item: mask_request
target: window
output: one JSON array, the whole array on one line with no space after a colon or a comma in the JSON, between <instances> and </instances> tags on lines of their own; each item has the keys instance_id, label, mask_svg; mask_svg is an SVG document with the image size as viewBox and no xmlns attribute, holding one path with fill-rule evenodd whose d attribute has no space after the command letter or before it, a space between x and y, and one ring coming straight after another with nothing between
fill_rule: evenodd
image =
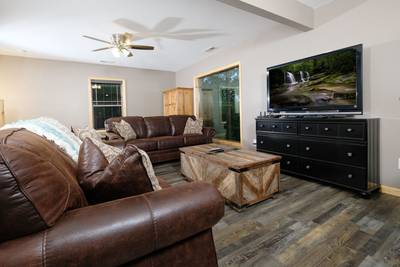
<instances>
[{"instance_id":1,"label":"window","mask_svg":"<svg viewBox=\"0 0 400 267\"><path fill-rule=\"evenodd\" d=\"M93 128L97 130L104 129L104 122L107 118L125 116L125 84L123 80L112 80L94 79L90 79L90 121Z\"/></svg>"},{"instance_id":2,"label":"window","mask_svg":"<svg viewBox=\"0 0 400 267\"><path fill-rule=\"evenodd\" d=\"M204 126L208 127L212 127L216 129L216 139L224 140L234 142L241 142L241 135L240 100L240 83L239 78L240 68L238 64L226 68L200 76L195 79L196 87L196 95L198 98L198 105L197 109L199 118L203 118Z\"/></svg>"}]
</instances>

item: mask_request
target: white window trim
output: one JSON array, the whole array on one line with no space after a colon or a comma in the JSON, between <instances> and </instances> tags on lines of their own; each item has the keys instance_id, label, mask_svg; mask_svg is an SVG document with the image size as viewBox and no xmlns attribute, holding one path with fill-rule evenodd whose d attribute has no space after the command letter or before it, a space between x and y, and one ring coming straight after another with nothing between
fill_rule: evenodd
<instances>
[{"instance_id":1,"label":"white window trim","mask_svg":"<svg viewBox=\"0 0 400 267\"><path fill-rule=\"evenodd\" d=\"M126 102L126 83L124 79L113 78L101 77L89 77L88 80L88 94L89 120L88 118L89 126L90 128L94 128L93 121L93 110L92 95L92 91L91 84L93 80L100 81L110 81L121 82L121 90L122 116L126 116L127 112L126 111L127 107Z\"/></svg>"}]
</instances>

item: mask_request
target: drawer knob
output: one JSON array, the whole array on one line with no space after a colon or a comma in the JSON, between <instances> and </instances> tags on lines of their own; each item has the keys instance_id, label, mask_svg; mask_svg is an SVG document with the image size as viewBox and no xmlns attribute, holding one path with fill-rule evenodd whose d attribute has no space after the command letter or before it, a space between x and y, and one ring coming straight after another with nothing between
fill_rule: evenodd
<instances>
[{"instance_id":1,"label":"drawer knob","mask_svg":"<svg viewBox=\"0 0 400 267\"><path fill-rule=\"evenodd\" d=\"M286 144L286 147L289 148L292 146L290 144Z\"/></svg>"},{"instance_id":2,"label":"drawer knob","mask_svg":"<svg viewBox=\"0 0 400 267\"><path fill-rule=\"evenodd\" d=\"M306 151L310 151L311 149L311 148L307 146L305 149Z\"/></svg>"},{"instance_id":3,"label":"drawer knob","mask_svg":"<svg viewBox=\"0 0 400 267\"><path fill-rule=\"evenodd\" d=\"M353 177L353 175L352 174L348 174L347 177L348 179L352 179Z\"/></svg>"},{"instance_id":4,"label":"drawer knob","mask_svg":"<svg viewBox=\"0 0 400 267\"><path fill-rule=\"evenodd\" d=\"M353 153L352 152L348 152L347 155L348 157L352 157L353 155Z\"/></svg>"},{"instance_id":5,"label":"drawer knob","mask_svg":"<svg viewBox=\"0 0 400 267\"><path fill-rule=\"evenodd\" d=\"M290 129L291 127L292 126L288 125L287 124L286 129Z\"/></svg>"},{"instance_id":6,"label":"drawer knob","mask_svg":"<svg viewBox=\"0 0 400 267\"><path fill-rule=\"evenodd\" d=\"M326 126L324 129L325 132L328 132L329 130L328 126L327 128Z\"/></svg>"},{"instance_id":7,"label":"drawer knob","mask_svg":"<svg viewBox=\"0 0 400 267\"><path fill-rule=\"evenodd\" d=\"M291 164L291 161L287 161L286 164L289 165Z\"/></svg>"},{"instance_id":8,"label":"drawer knob","mask_svg":"<svg viewBox=\"0 0 400 267\"><path fill-rule=\"evenodd\" d=\"M304 128L306 131L310 130L310 128L311 127L307 126Z\"/></svg>"},{"instance_id":9,"label":"drawer knob","mask_svg":"<svg viewBox=\"0 0 400 267\"><path fill-rule=\"evenodd\" d=\"M348 128L347 131L348 133L353 132L353 129L352 128Z\"/></svg>"},{"instance_id":10,"label":"drawer knob","mask_svg":"<svg viewBox=\"0 0 400 267\"><path fill-rule=\"evenodd\" d=\"M263 142L261 139L260 144L264 144L264 140Z\"/></svg>"},{"instance_id":11,"label":"drawer knob","mask_svg":"<svg viewBox=\"0 0 400 267\"><path fill-rule=\"evenodd\" d=\"M265 126L262 124L260 124L259 127L262 128Z\"/></svg>"},{"instance_id":12,"label":"drawer knob","mask_svg":"<svg viewBox=\"0 0 400 267\"><path fill-rule=\"evenodd\" d=\"M276 125L272 125L272 128L276 128L277 126Z\"/></svg>"},{"instance_id":13,"label":"drawer knob","mask_svg":"<svg viewBox=\"0 0 400 267\"><path fill-rule=\"evenodd\" d=\"M311 167L310 165L306 165L305 167L308 171Z\"/></svg>"}]
</instances>

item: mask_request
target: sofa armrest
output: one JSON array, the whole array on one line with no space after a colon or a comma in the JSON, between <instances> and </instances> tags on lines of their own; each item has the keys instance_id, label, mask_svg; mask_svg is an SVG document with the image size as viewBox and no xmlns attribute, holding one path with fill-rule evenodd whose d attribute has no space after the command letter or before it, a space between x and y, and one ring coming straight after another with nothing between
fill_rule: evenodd
<instances>
[{"instance_id":1,"label":"sofa armrest","mask_svg":"<svg viewBox=\"0 0 400 267\"><path fill-rule=\"evenodd\" d=\"M117 147L121 149L124 149L125 145L125 143L124 139L115 139L113 140L107 140L103 141L104 143L112 146Z\"/></svg>"},{"instance_id":2,"label":"sofa armrest","mask_svg":"<svg viewBox=\"0 0 400 267\"><path fill-rule=\"evenodd\" d=\"M118 266L149 254L157 250L167 247L210 228L220 220L224 213L224 201L218 191L211 185L199 182L195 182L141 195L122 199L74 210L68 212L57 222L55 226L44 231L33 235L0 244L0 262L5 266Z\"/></svg>"},{"instance_id":3,"label":"sofa armrest","mask_svg":"<svg viewBox=\"0 0 400 267\"><path fill-rule=\"evenodd\" d=\"M213 128L211 127L203 127L202 131L203 135L205 135L211 138L213 138L215 136L216 132L217 131Z\"/></svg>"}]
</instances>

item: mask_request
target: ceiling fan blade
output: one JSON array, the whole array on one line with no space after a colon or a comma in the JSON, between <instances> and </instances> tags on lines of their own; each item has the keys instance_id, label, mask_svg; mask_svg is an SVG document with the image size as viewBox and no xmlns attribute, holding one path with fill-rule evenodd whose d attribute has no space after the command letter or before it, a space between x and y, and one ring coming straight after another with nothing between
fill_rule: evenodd
<instances>
[{"instance_id":1,"label":"ceiling fan blade","mask_svg":"<svg viewBox=\"0 0 400 267\"><path fill-rule=\"evenodd\" d=\"M221 36L224 34L216 33L207 33L189 34L176 34L170 33L162 36L163 38L179 40L192 41L190 40L204 39L214 37Z\"/></svg>"},{"instance_id":2,"label":"ceiling fan blade","mask_svg":"<svg viewBox=\"0 0 400 267\"><path fill-rule=\"evenodd\" d=\"M109 47L100 48L92 50L92 52L95 52L109 49L114 48L112 47L113 46Z\"/></svg>"},{"instance_id":3,"label":"ceiling fan blade","mask_svg":"<svg viewBox=\"0 0 400 267\"><path fill-rule=\"evenodd\" d=\"M156 32L162 33L167 32L175 28L182 22L183 18L173 17L169 17L165 18L160 21L154 26L153 31Z\"/></svg>"},{"instance_id":4,"label":"ceiling fan blade","mask_svg":"<svg viewBox=\"0 0 400 267\"><path fill-rule=\"evenodd\" d=\"M154 47L153 46L141 45L128 45L127 47L130 49L145 50L154 50Z\"/></svg>"},{"instance_id":5,"label":"ceiling fan blade","mask_svg":"<svg viewBox=\"0 0 400 267\"><path fill-rule=\"evenodd\" d=\"M115 23L132 31L137 32L146 32L150 31L150 29L146 27L146 26L134 21L128 19L122 18L114 20L114 24Z\"/></svg>"},{"instance_id":6,"label":"ceiling fan blade","mask_svg":"<svg viewBox=\"0 0 400 267\"><path fill-rule=\"evenodd\" d=\"M85 35L82 36L82 37L97 41L109 44L111 44L111 42L103 40L93 37Z\"/></svg>"}]
</instances>

